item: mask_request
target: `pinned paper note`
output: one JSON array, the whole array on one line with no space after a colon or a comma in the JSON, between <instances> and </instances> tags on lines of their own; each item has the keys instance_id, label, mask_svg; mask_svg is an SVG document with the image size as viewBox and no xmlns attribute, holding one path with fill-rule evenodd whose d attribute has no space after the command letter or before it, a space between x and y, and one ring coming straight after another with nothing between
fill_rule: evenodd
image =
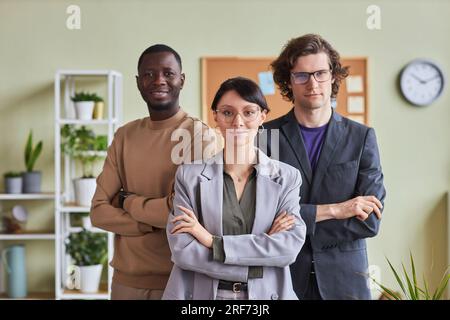
<instances>
[{"instance_id":1,"label":"pinned paper note","mask_svg":"<svg viewBox=\"0 0 450 320\"><path fill-rule=\"evenodd\" d=\"M347 92L350 93L359 93L363 92L363 80L361 76L348 76L346 79Z\"/></svg>"},{"instance_id":2,"label":"pinned paper note","mask_svg":"<svg viewBox=\"0 0 450 320\"><path fill-rule=\"evenodd\" d=\"M349 96L347 100L347 112L350 113L364 113L364 97L360 96Z\"/></svg>"},{"instance_id":3,"label":"pinned paper note","mask_svg":"<svg viewBox=\"0 0 450 320\"><path fill-rule=\"evenodd\" d=\"M258 73L259 85L263 94L266 95L271 95L275 94L275 86L272 73L270 71L266 72L260 72Z\"/></svg>"},{"instance_id":4,"label":"pinned paper note","mask_svg":"<svg viewBox=\"0 0 450 320\"><path fill-rule=\"evenodd\" d=\"M349 119L362 124L366 124L364 122L364 116L354 115L349 115L347 116Z\"/></svg>"}]
</instances>

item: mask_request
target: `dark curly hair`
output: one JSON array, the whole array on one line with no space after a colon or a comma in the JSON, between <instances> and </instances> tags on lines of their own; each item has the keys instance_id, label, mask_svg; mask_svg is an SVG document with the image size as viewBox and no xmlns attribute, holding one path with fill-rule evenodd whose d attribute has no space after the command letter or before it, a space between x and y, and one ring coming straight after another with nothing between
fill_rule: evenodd
<instances>
[{"instance_id":1,"label":"dark curly hair","mask_svg":"<svg viewBox=\"0 0 450 320\"><path fill-rule=\"evenodd\" d=\"M296 62L298 57L324 52L328 55L334 81L332 84L332 90L331 97L335 98L338 92L341 81L348 76L348 67L343 67L341 66L339 53L324 39L320 36L315 34L307 34L303 36L289 40L276 60L271 63L271 65L273 72L273 77L275 82L279 88L283 97L292 102L294 101L292 90L289 86L290 82L291 72Z\"/></svg>"}]
</instances>

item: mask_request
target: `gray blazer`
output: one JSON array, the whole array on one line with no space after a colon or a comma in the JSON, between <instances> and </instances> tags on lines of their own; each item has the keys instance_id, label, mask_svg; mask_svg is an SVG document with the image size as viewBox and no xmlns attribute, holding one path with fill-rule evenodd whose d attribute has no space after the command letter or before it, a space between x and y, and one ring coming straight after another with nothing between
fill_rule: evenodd
<instances>
[{"instance_id":1,"label":"gray blazer","mask_svg":"<svg viewBox=\"0 0 450 320\"><path fill-rule=\"evenodd\" d=\"M299 214L299 194L301 182L301 176L298 170L286 164L270 159L262 152L258 150L259 162L255 167L257 171L255 220L251 234L223 236L222 230L223 166L223 151L203 164L180 165L177 171L175 182L174 210L169 216L167 234L174 265L162 299L215 299L217 291L219 279L238 282L248 282L249 299L297 299L292 284L289 265L294 262L305 241L306 226ZM182 212L176 207L180 205L192 209L204 227L213 235L222 236L226 259L224 263L212 260L212 251L201 244L192 236L186 233L174 235L169 232L174 226L170 221ZM299 220L291 230L277 233L270 236L266 234L270 228L277 214L285 210L296 215ZM249 266L263 266L263 279L247 279Z\"/></svg>"},{"instance_id":2,"label":"gray blazer","mask_svg":"<svg viewBox=\"0 0 450 320\"><path fill-rule=\"evenodd\" d=\"M292 109L288 114L264 124L267 129L269 141L271 140L271 129L279 129L279 160L300 169L303 179L301 191L301 215L307 226L307 234L306 241L295 263L291 265L294 288L299 298L303 299L308 283L313 262L319 290L323 299L371 299L367 282L368 263L365 239L377 235L381 223L373 213L363 222L354 217L340 220L332 219L315 223L317 205L343 202L357 196L374 195L383 203L386 195L379 153L374 129L352 121L340 115L333 110L317 167L313 175L298 123Z\"/></svg>"}]
</instances>

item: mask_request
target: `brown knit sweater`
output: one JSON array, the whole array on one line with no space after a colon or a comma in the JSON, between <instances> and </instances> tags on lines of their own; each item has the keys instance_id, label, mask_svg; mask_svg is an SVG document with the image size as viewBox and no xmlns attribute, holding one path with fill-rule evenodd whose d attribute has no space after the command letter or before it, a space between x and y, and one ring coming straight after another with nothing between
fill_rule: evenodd
<instances>
[{"instance_id":1,"label":"brown knit sweater","mask_svg":"<svg viewBox=\"0 0 450 320\"><path fill-rule=\"evenodd\" d=\"M208 141L202 143L201 136L209 128L199 120L191 117L180 109L175 115L168 119L160 121L153 121L148 117L130 122L117 130L107 155L102 171L97 180L97 188L92 202L91 215L92 224L97 227L115 233L114 254L111 265L114 269L113 280L120 284L136 288L157 289L164 289L172 267L171 255L166 236L166 227L175 173L178 165L171 160L172 148L180 142L171 140L172 132L178 128L186 129L194 140L183 140L191 146L194 141L202 144L196 146L197 152L194 156L194 147L187 154L190 160L199 158L198 150L208 147L206 153L209 158L218 151L218 139L215 135ZM136 194L125 198L124 209L118 208L117 194L121 188Z\"/></svg>"}]
</instances>

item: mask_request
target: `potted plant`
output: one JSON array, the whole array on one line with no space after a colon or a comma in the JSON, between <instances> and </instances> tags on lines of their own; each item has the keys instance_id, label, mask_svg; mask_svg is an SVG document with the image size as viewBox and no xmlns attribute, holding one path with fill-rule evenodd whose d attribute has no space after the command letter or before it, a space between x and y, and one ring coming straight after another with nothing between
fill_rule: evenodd
<instances>
[{"instance_id":1,"label":"potted plant","mask_svg":"<svg viewBox=\"0 0 450 320\"><path fill-rule=\"evenodd\" d=\"M33 135L31 130L30 132L26 144L24 157L25 161L26 171L23 175L23 193L41 193L41 171L33 171L37 159L41 153L43 145L43 141L39 141L37 145L33 147Z\"/></svg>"},{"instance_id":2,"label":"potted plant","mask_svg":"<svg viewBox=\"0 0 450 320\"><path fill-rule=\"evenodd\" d=\"M92 119L95 100L95 94L91 94L87 92L78 92L70 99L74 102L76 114L77 119L84 120L90 120Z\"/></svg>"},{"instance_id":3,"label":"potted plant","mask_svg":"<svg viewBox=\"0 0 450 320\"><path fill-rule=\"evenodd\" d=\"M430 290L430 286L423 275L423 286L420 288L417 278L414 261L412 254L410 253L411 274L408 274L405 267L402 262L403 277L393 266L390 261L386 258L392 272L400 288L402 293L393 290L381 284L373 278L372 279L382 290L382 299L393 300L438 300L442 299L448 284L450 277L450 275L447 268L441 278L441 280L436 289L432 293Z\"/></svg>"},{"instance_id":4,"label":"potted plant","mask_svg":"<svg viewBox=\"0 0 450 320\"><path fill-rule=\"evenodd\" d=\"M66 125L61 128L62 145L61 148L64 153L69 155L78 161L79 161L82 167L82 177L74 179L75 197L76 204L80 206L90 206L92 198L95 192L96 186L96 181L93 172L93 167L96 161L100 160L106 156L107 142L107 137L104 135L100 135L96 136L94 132L84 126L77 128L71 125Z\"/></svg>"},{"instance_id":5,"label":"potted plant","mask_svg":"<svg viewBox=\"0 0 450 320\"><path fill-rule=\"evenodd\" d=\"M85 293L94 293L98 291L103 266L107 260L107 235L104 233L94 233L82 228L82 231L77 233L72 233L66 238L65 243L66 251L71 257L75 265L79 267L80 271L80 290Z\"/></svg>"},{"instance_id":6,"label":"potted plant","mask_svg":"<svg viewBox=\"0 0 450 320\"><path fill-rule=\"evenodd\" d=\"M103 119L104 109L104 101L101 97L94 93L92 97L93 98L95 103L94 104L93 119L99 120Z\"/></svg>"},{"instance_id":7,"label":"potted plant","mask_svg":"<svg viewBox=\"0 0 450 320\"><path fill-rule=\"evenodd\" d=\"M5 191L6 193L11 194L18 194L22 193L22 173L18 172L11 171L4 173Z\"/></svg>"}]
</instances>

